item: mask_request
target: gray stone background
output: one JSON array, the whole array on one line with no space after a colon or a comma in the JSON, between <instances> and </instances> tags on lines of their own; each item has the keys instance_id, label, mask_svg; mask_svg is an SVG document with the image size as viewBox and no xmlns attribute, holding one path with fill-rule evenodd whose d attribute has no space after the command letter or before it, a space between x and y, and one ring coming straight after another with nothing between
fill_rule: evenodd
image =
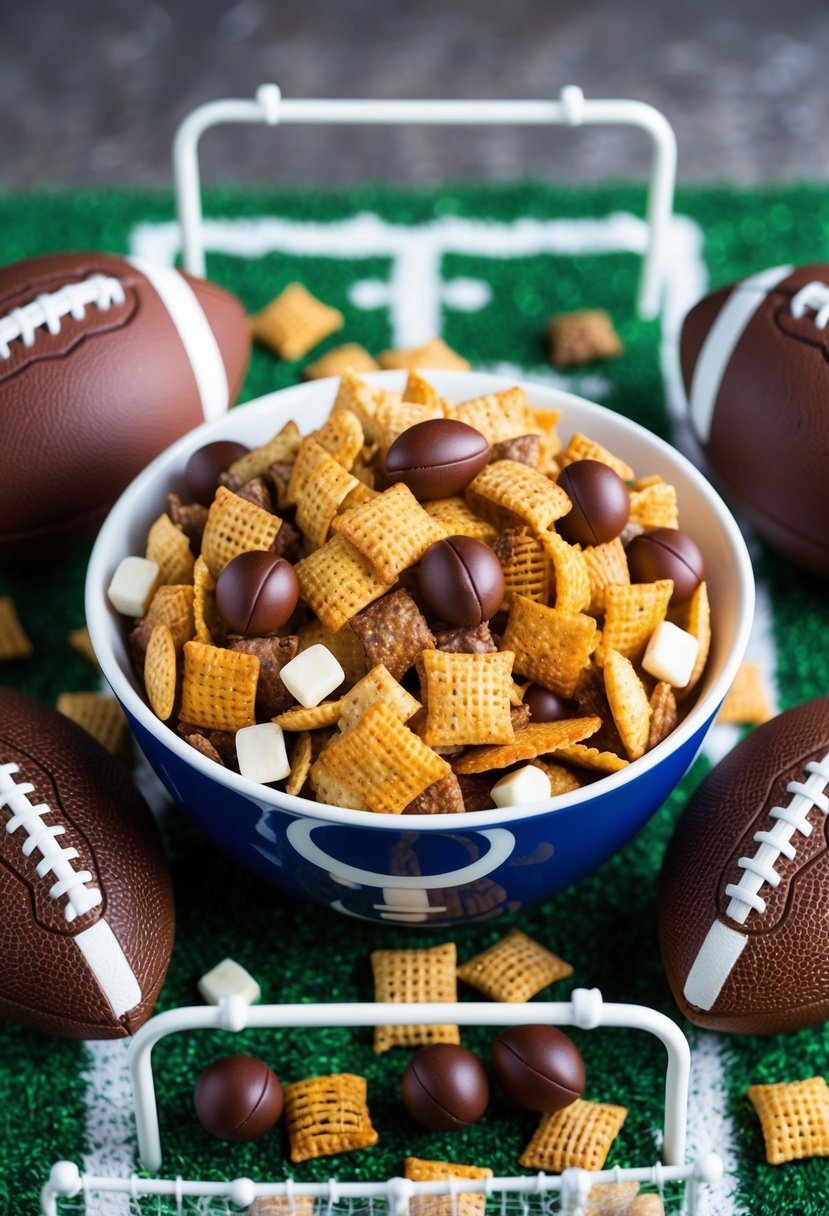
<instances>
[{"instance_id":1,"label":"gray stone background","mask_svg":"<svg viewBox=\"0 0 829 1216\"><path fill-rule=\"evenodd\" d=\"M535 0L218 0L30 0L22 5L0 0L0 114L0 190L108 184L163 186L170 181L169 152L175 126L192 107L216 97L252 95L257 84L274 79L290 97L555 97L565 83L580 84L588 97L638 97L664 110L680 141L679 178L684 181L768 182L829 177L829 5L823 0L582 0L577 3ZM565 181L640 177L647 171L649 142L641 133L610 130L327 128L211 132L202 143L204 180L343 185L367 180L422 184L443 179L549 177Z\"/></svg>"}]
</instances>

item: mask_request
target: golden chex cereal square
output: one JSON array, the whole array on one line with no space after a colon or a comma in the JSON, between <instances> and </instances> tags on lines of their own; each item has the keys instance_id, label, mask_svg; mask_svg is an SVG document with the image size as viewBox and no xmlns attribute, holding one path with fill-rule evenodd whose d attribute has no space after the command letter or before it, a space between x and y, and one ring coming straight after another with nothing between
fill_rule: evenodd
<instances>
[{"instance_id":1,"label":"golden chex cereal square","mask_svg":"<svg viewBox=\"0 0 829 1216\"><path fill-rule=\"evenodd\" d=\"M378 407L376 418L379 430L378 441L381 449L386 452L403 431L419 423L444 417L443 407L439 404L421 404L409 401L387 400Z\"/></svg>"},{"instance_id":2,"label":"golden chex cereal square","mask_svg":"<svg viewBox=\"0 0 829 1216\"><path fill-rule=\"evenodd\" d=\"M349 371L342 376L332 409L332 414L343 409L353 412L360 422L367 443L375 443L377 436L376 412L386 395L382 389L368 384L353 372Z\"/></svg>"},{"instance_id":3,"label":"golden chex cereal square","mask_svg":"<svg viewBox=\"0 0 829 1216\"><path fill-rule=\"evenodd\" d=\"M199 555L194 565L194 597L193 604L194 626L194 636L196 640L209 644L218 639L225 633L225 627L217 608L215 598L215 581L209 570L203 557Z\"/></svg>"},{"instance_id":4,"label":"golden chex cereal square","mask_svg":"<svg viewBox=\"0 0 829 1216\"><path fill-rule=\"evenodd\" d=\"M449 771L449 765L402 723L393 709L383 700L371 706L355 726L328 744L320 758L329 774L352 788L355 794L375 812L398 814L422 791Z\"/></svg>"},{"instance_id":5,"label":"golden chex cereal square","mask_svg":"<svg viewBox=\"0 0 829 1216\"><path fill-rule=\"evenodd\" d=\"M356 414L349 410L341 409L333 412L321 428L314 432L313 437L317 444L325 449L345 470L350 470L364 446L365 439L362 426Z\"/></svg>"},{"instance_id":6,"label":"golden chex cereal square","mask_svg":"<svg viewBox=\"0 0 829 1216\"><path fill-rule=\"evenodd\" d=\"M357 795L351 786L327 769L325 751L323 751L312 765L308 775L308 779L317 801L324 804L351 809L368 811L369 807L363 798Z\"/></svg>"},{"instance_id":7,"label":"golden chex cereal square","mask_svg":"<svg viewBox=\"0 0 829 1216\"><path fill-rule=\"evenodd\" d=\"M370 955L375 991L374 1000L379 1003L444 1003L457 1001L456 948L452 942L424 949L376 950ZM432 1023L411 1025L377 1025L374 1031L374 1052L382 1053L395 1046L416 1047L433 1043L460 1043L460 1032L456 1025Z\"/></svg>"},{"instance_id":8,"label":"golden chex cereal square","mask_svg":"<svg viewBox=\"0 0 829 1216\"><path fill-rule=\"evenodd\" d=\"M756 662L742 661L739 666L736 675L717 716L717 722L722 723L747 724L762 724L774 716L760 666Z\"/></svg>"},{"instance_id":9,"label":"golden chex cereal square","mask_svg":"<svg viewBox=\"0 0 829 1216\"><path fill-rule=\"evenodd\" d=\"M630 489L630 523L639 525L647 529L661 527L678 528L678 510L675 487L660 480L639 489Z\"/></svg>"},{"instance_id":10,"label":"golden chex cereal square","mask_svg":"<svg viewBox=\"0 0 829 1216\"><path fill-rule=\"evenodd\" d=\"M71 648L80 654L90 662L97 665L97 657L93 648L88 628L86 625L72 630L67 634L67 641ZM0 626L0 638L3 630ZM2 650L2 641L0 641L0 650Z\"/></svg>"},{"instance_id":11,"label":"golden chex cereal square","mask_svg":"<svg viewBox=\"0 0 829 1216\"><path fill-rule=\"evenodd\" d=\"M818 1156L829 1156L829 1087L821 1075L797 1082L755 1085L749 1087L747 1095L760 1120L768 1163L774 1165L789 1161Z\"/></svg>"},{"instance_id":12,"label":"golden chex cereal square","mask_svg":"<svg viewBox=\"0 0 829 1216\"><path fill-rule=\"evenodd\" d=\"M463 774L484 772L507 767L522 760L533 760L540 755L549 755L559 748L579 742L593 734L601 724L601 718L591 716L551 722L540 722L532 723L516 731L513 742L500 745L479 748L472 752L467 753L455 762L455 772Z\"/></svg>"},{"instance_id":13,"label":"golden chex cereal square","mask_svg":"<svg viewBox=\"0 0 829 1216\"><path fill-rule=\"evenodd\" d=\"M445 536L462 535L479 540L487 544L494 544L499 532L491 523L471 510L461 496L425 501L422 505L426 511L442 528Z\"/></svg>"},{"instance_id":14,"label":"golden chex cereal square","mask_svg":"<svg viewBox=\"0 0 829 1216\"><path fill-rule=\"evenodd\" d=\"M664 1210L658 1195L652 1194L639 1196L639 1183L635 1181L626 1181L592 1185L588 1194L584 1210L584 1216L664 1216ZM656 1199L660 1206L654 1210L649 1204L643 1208L639 1203L639 1199Z\"/></svg>"},{"instance_id":15,"label":"golden chex cereal square","mask_svg":"<svg viewBox=\"0 0 829 1216\"><path fill-rule=\"evenodd\" d=\"M295 460L302 438L298 427L295 421L289 420L270 440L246 453L231 464L228 471L243 484L255 478L264 476L273 463L290 463Z\"/></svg>"},{"instance_id":16,"label":"golden chex cereal square","mask_svg":"<svg viewBox=\"0 0 829 1216\"><path fill-rule=\"evenodd\" d=\"M271 550L282 523L281 518L239 496L223 486L219 486L209 512L203 535L201 554L213 579L217 579L227 564L235 557L250 550ZM181 582L186 580L178 579L173 581Z\"/></svg>"},{"instance_id":17,"label":"golden chex cereal square","mask_svg":"<svg viewBox=\"0 0 829 1216\"><path fill-rule=\"evenodd\" d=\"M504 602L508 608L514 594L522 595L532 601L544 604L548 602L552 580L551 563L541 542L527 527L506 529L496 540L493 547L503 570L505 591Z\"/></svg>"},{"instance_id":18,"label":"golden chex cereal square","mask_svg":"<svg viewBox=\"0 0 829 1216\"><path fill-rule=\"evenodd\" d=\"M0 662L27 657L32 653L33 647L20 622L13 599L8 596L0 596Z\"/></svg>"},{"instance_id":19,"label":"golden chex cereal square","mask_svg":"<svg viewBox=\"0 0 829 1216\"><path fill-rule=\"evenodd\" d=\"M418 562L430 545L444 537L443 529L427 514L407 486L400 483L334 519L332 526L335 532L346 539L366 558L371 562L378 577L389 586L396 581L399 574Z\"/></svg>"},{"instance_id":20,"label":"golden chex cereal square","mask_svg":"<svg viewBox=\"0 0 829 1216\"><path fill-rule=\"evenodd\" d=\"M672 579L664 579L653 582L623 585L613 584L605 588L605 617L599 654L603 656L612 649L634 662L640 662L652 633L665 617L674 586Z\"/></svg>"},{"instance_id":21,"label":"golden chex cereal square","mask_svg":"<svg viewBox=\"0 0 829 1216\"><path fill-rule=\"evenodd\" d=\"M684 701L696 686L703 673L710 649L712 637L710 604L708 594L707 583L703 580L686 603L680 606L680 611L671 614L671 619L697 639L698 651L692 674L684 688L674 691L678 701Z\"/></svg>"},{"instance_id":22,"label":"golden chex cereal square","mask_svg":"<svg viewBox=\"0 0 829 1216\"><path fill-rule=\"evenodd\" d=\"M340 664L345 674L345 684L354 685L365 675L367 666L364 650L360 641L349 626L345 626L334 632L326 628L321 621L313 619L299 629L297 636L297 654L313 645L323 643Z\"/></svg>"},{"instance_id":23,"label":"golden chex cereal square","mask_svg":"<svg viewBox=\"0 0 829 1216\"><path fill-rule=\"evenodd\" d=\"M365 1078L352 1074L342 1073L305 1079L286 1086L284 1090L284 1121L289 1140L291 1162L298 1163L317 1157L332 1155L372 1146L378 1141L378 1134L372 1125L366 1101L367 1087Z\"/></svg>"},{"instance_id":24,"label":"golden chex cereal square","mask_svg":"<svg viewBox=\"0 0 829 1216\"><path fill-rule=\"evenodd\" d=\"M433 407L440 412L435 416L445 416L447 412L447 403L434 386L415 369L410 369L403 392L403 401Z\"/></svg>"},{"instance_id":25,"label":"golden chex cereal square","mask_svg":"<svg viewBox=\"0 0 829 1216\"><path fill-rule=\"evenodd\" d=\"M499 527L518 526L523 522L539 533L552 530L555 521L569 512L572 506L570 499L558 485L540 472L516 461L501 460L488 464L467 487L465 497L470 507Z\"/></svg>"},{"instance_id":26,"label":"golden chex cereal square","mask_svg":"<svg viewBox=\"0 0 829 1216\"><path fill-rule=\"evenodd\" d=\"M549 985L572 974L573 967L519 930L513 930L493 945L457 968L458 977L493 1000L509 1002L525 1002Z\"/></svg>"},{"instance_id":27,"label":"golden chex cereal square","mask_svg":"<svg viewBox=\"0 0 829 1216\"><path fill-rule=\"evenodd\" d=\"M292 466L290 479L283 495L285 507L296 505L306 488L313 480L319 465L333 458L329 450L318 441L316 435L310 435L303 438Z\"/></svg>"},{"instance_id":28,"label":"golden chex cereal square","mask_svg":"<svg viewBox=\"0 0 829 1216\"><path fill-rule=\"evenodd\" d=\"M447 416L461 421L479 431L493 445L527 434L537 432L539 428L532 413L527 404L525 391L520 387L515 386L509 389L448 406Z\"/></svg>"},{"instance_id":29,"label":"golden chex cereal square","mask_svg":"<svg viewBox=\"0 0 829 1216\"><path fill-rule=\"evenodd\" d=\"M143 671L145 688L151 708L162 721L169 719L172 713L175 699L177 670L176 657L176 648L171 630L168 625L158 621L153 627L147 647Z\"/></svg>"},{"instance_id":30,"label":"golden chex cereal square","mask_svg":"<svg viewBox=\"0 0 829 1216\"><path fill-rule=\"evenodd\" d=\"M555 532L541 531L539 537L545 551L553 566L554 576L554 607L566 612L580 613L588 607L590 600L590 578L586 560L582 551L579 547L571 545Z\"/></svg>"},{"instance_id":31,"label":"golden chex cereal square","mask_svg":"<svg viewBox=\"0 0 829 1216\"><path fill-rule=\"evenodd\" d=\"M409 1204L409 1216L483 1216L486 1204L486 1195L482 1192L463 1192L453 1189L448 1195L413 1195ZM404 1177L415 1182L440 1181L451 1179L480 1180L494 1176L490 1168L407 1157L404 1164Z\"/></svg>"},{"instance_id":32,"label":"golden chex cereal square","mask_svg":"<svg viewBox=\"0 0 829 1216\"><path fill-rule=\"evenodd\" d=\"M672 733L677 724L678 718L677 705L673 687L665 681L659 681L654 688L650 698L651 718L646 750L650 751Z\"/></svg>"},{"instance_id":33,"label":"golden chex cereal square","mask_svg":"<svg viewBox=\"0 0 829 1216\"><path fill-rule=\"evenodd\" d=\"M255 701L259 671L259 659L256 655L216 647L197 641L190 641L184 644L184 674L182 690L181 720L195 726L224 731L235 731L255 723Z\"/></svg>"},{"instance_id":34,"label":"golden chex cereal square","mask_svg":"<svg viewBox=\"0 0 829 1216\"><path fill-rule=\"evenodd\" d=\"M559 455L559 465L562 469L571 463L587 459L594 460L607 465L614 470L623 481L631 481L634 476L634 471L626 462L617 457L601 444L576 431L572 436L566 448Z\"/></svg>"},{"instance_id":35,"label":"golden chex cereal square","mask_svg":"<svg viewBox=\"0 0 829 1216\"><path fill-rule=\"evenodd\" d=\"M192 582L195 558L186 535L175 525L167 514L163 513L152 524L148 533L145 556L149 560L155 561L159 567L159 581L163 584L186 584Z\"/></svg>"},{"instance_id":36,"label":"golden chex cereal square","mask_svg":"<svg viewBox=\"0 0 829 1216\"><path fill-rule=\"evenodd\" d=\"M295 282L289 285L263 309L250 318L253 338L272 349L284 360L295 360L300 358L323 339L343 326L344 320L342 313L328 306L311 294L302 284Z\"/></svg>"},{"instance_id":37,"label":"golden chex cereal square","mask_svg":"<svg viewBox=\"0 0 829 1216\"><path fill-rule=\"evenodd\" d=\"M318 379L341 375L347 372L362 373L379 370L379 364L362 345L355 343L349 343L331 349L314 362L306 366L303 373L306 379Z\"/></svg>"},{"instance_id":38,"label":"golden chex cereal square","mask_svg":"<svg viewBox=\"0 0 829 1216\"><path fill-rule=\"evenodd\" d=\"M336 724L339 719L342 703L339 699L335 701L325 701L315 706L307 707L296 705L276 715L273 720L278 725L285 731L307 731L319 729Z\"/></svg>"},{"instance_id":39,"label":"golden chex cereal square","mask_svg":"<svg viewBox=\"0 0 829 1216\"><path fill-rule=\"evenodd\" d=\"M454 653L425 648L417 660L426 715L421 731L422 740L431 747L449 747L479 744L511 742L514 737L510 711L513 654L508 651L489 653Z\"/></svg>"},{"instance_id":40,"label":"golden chex cereal square","mask_svg":"<svg viewBox=\"0 0 829 1216\"><path fill-rule=\"evenodd\" d=\"M447 345L442 338L434 337L419 347L403 349L391 349L382 352L376 357L382 369L414 369L421 368L466 371L470 370L470 363Z\"/></svg>"},{"instance_id":41,"label":"golden chex cereal square","mask_svg":"<svg viewBox=\"0 0 829 1216\"><path fill-rule=\"evenodd\" d=\"M362 484L331 456L326 453L316 466L313 477L306 480L298 494L296 502L296 524L306 537L314 549L321 547L327 540L334 517L348 495Z\"/></svg>"},{"instance_id":42,"label":"golden chex cereal square","mask_svg":"<svg viewBox=\"0 0 829 1216\"><path fill-rule=\"evenodd\" d=\"M63 692L56 699L56 708L95 738L113 756L126 765L130 764L132 753L132 737L128 722L119 704L115 698L94 692Z\"/></svg>"},{"instance_id":43,"label":"golden chex cereal square","mask_svg":"<svg viewBox=\"0 0 829 1216\"><path fill-rule=\"evenodd\" d=\"M604 685L612 716L628 756L632 760L637 759L644 754L647 746L650 725L651 709L647 693L632 664L626 657L611 649L606 652L604 663Z\"/></svg>"},{"instance_id":44,"label":"golden chex cereal square","mask_svg":"<svg viewBox=\"0 0 829 1216\"><path fill-rule=\"evenodd\" d=\"M326 628L336 633L357 613L389 590L387 584L378 578L370 561L365 557L343 536L335 535L319 549L299 562L294 568L299 582L302 596Z\"/></svg>"},{"instance_id":45,"label":"golden chex cereal square","mask_svg":"<svg viewBox=\"0 0 829 1216\"><path fill-rule=\"evenodd\" d=\"M603 616L605 609L605 589L609 584L629 585L631 581L625 548L618 536L613 540L600 545L585 547L583 551L584 558L587 565L590 588L590 602L588 608L589 613L594 616Z\"/></svg>"},{"instance_id":46,"label":"golden chex cereal square","mask_svg":"<svg viewBox=\"0 0 829 1216\"><path fill-rule=\"evenodd\" d=\"M596 621L583 613L571 613L536 603L519 594L513 594L507 625L501 645L515 653L514 672L567 698L572 697L578 685L581 673L588 664L596 632Z\"/></svg>"},{"instance_id":47,"label":"golden chex cereal square","mask_svg":"<svg viewBox=\"0 0 829 1216\"><path fill-rule=\"evenodd\" d=\"M309 774L312 762L312 745L311 736L308 730L298 733L291 756L291 770L285 786L285 792L291 795L299 795Z\"/></svg>"},{"instance_id":48,"label":"golden chex cereal square","mask_svg":"<svg viewBox=\"0 0 829 1216\"><path fill-rule=\"evenodd\" d=\"M580 743L561 747L556 754L558 759L585 769L596 772L609 773L617 772L628 766L629 761L611 752L601 751L597 748L586 746Z\"/></svg>"},{"instance_id":49,"label":"golden chex cereal square","mask_svg":"<svg viewBox=\"0 0 829 1216\"><path fill-rule=\"evenodd\" d=\"M391 675L383 663L377 665L350 690L342 699L340 705L339 725L341 730L347 730L355 726L373 704L382 701L388 704L394 711L402 722L406 722L421 708L421 704Z\"/></svg>"},{"instance_id":50,"label":"golden chex cereal square","mask_svg":"<svg viewBox=\"0 0 829 1216\"><path fill-rule=\"evenodd\" d=\"M195 635L194 601L195 589L193 585L181 584L162 584L156 591L147 610L147 622L154 624L162 623L169 627L176 652L180 651L186 641L191 640Z\"/></svg>"},{"instance_id":51,"label":"golden chex cereal square","mask_svg":"<svg viewBox=\"0 0 829 1216\"><path fill-rule=\"evenodd\" d=\"M627 1116L627 1109L621 1106L592 1102L580 1098L563 1109L543 1116L536 1131L519 1158L519 1166L558 1174L569 1168L576 1167L587 1170L600 1170L603 1166L611 1146Z\"/></svg>"}]
</instances>

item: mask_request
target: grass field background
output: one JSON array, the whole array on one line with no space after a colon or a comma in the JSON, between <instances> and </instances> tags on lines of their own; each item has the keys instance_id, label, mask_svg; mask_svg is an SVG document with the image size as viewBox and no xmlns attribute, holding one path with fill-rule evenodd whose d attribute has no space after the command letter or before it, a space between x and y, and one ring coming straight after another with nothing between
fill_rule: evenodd
<instances>
[{"instance_id":1,"label":"grass field background","mask_svg":"<svg viewBox=\"0 0 829 1216\"><path fill-rule=\"evenodd\" d=\"M177 944L158 1010L197 1002L198 976L229 954L259 978L265 1002L371 1000L370 949L455 940L463 960L518 926L574 964L573 979L543 991L538 1001L566 999L572 986L599 987L607 1000L643 1002L678 1018L661 970L655 934L655 880L671 826L709 763L703 756L679 790L632 843L601 870L555 900L488 924L420 935L395 926L383 930L281 897L217 854L174 807L163 817L177 899ZM168 1041L156 1053L166 1174L202 1177L380 1178L400 1172L404 1155L441 1156L489 1165L498 1173L517 1173L517 1157L535 1125L534 1115L513 1111L496 1095L483 1122L450 1138L419 1131L406 1119L397 1092L407 1053L373 1054L370 1031L329 1030L311 1033L262 1031L237 1038L205 1034ZM444 305L439 319L444 338L479 368L510 367L548 378L543 326L552 312L599 305L610 309L626 347L620 359L586 368L560 382L670 437L670 325L638 320L632 307L640 259L631 253L562 251L488 258L446 250L440 262L442 279L472 278L489 286L489 302L473 312ZM123 1050L43 1038L10 1024L0 1027L0 1211L16 1215L38 1211L38 1192L54 1160L67 1157L85 1168L134 1160L131 1115L123 1093ZM733 1172L708 1212L817 1216L829 1210L829 1164L818 1159L773 1169L765 1165L759 1126L744 1094L749 1083L804 1078L824 1071L829 1035L825 1027L764 1039L703 1035L686 1023L696 1062L715 1060L696 1071L696 1149L705 1148L705 1126L726 1128ZM248 1050L267 1059L285 1081L336 1070L364 1073L380 1143L373 1149L292 1168L279 1131L253 1145L233 1147L208 1139L192 1113L192 1090L201 1068L227 1050ZM275 215L293 223L334 225L366 211L403 230L427 227L447 217L481 220L507 229L524 218L573 220L643 213L643 192L634 186L572 191L525 183L501 187L450 187L416 194L376 188L334 194L215 191L207 197L207 215L235 223ZM806 185L772 191L680 190L675 210L698 236L703 269L711 287L777 263L829 260L829 196ZM254 353L243 399L296 382L305 363L339 342L352 339L377 352L396 339L388 306L357 307L350 292L356 280L388 281L394 257L356 254L346 244L336 257L276 251L250 259L219 252L208 258L209 273L256 310L294 278L345 313L346 327L299 363L279 363L262 350ZM138 226L169 225L173 214L170 196L100 193L0 197L0 263L67 247L130 251ZM0 594L12 594L36 649L32 657L0 667L0 680L52 703L62 689L97 689L101 676L66 646L67 631L83 623L84 549L46 568L0 567ZM766 676L781 710L829 690L829 605L824 588L756 543L755 570L771 616ZM665 1060L656 1041L631 1031L577 1034L589 1071L586 1097L625 1104L630 1112L608 1164L650 1164L657 1159ZM464 1032L464 1042L486 1058L493 1033L485 1028ZM719 1077L717 1093L705 1091L711 1075Z\"/></svg>"}]
</instances>

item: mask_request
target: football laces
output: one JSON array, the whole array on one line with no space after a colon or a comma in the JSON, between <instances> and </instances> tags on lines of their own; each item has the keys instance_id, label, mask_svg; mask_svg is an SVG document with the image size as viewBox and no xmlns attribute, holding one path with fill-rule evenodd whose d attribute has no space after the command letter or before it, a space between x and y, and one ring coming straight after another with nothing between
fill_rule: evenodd
<instances>
[{"instance_id":1,"label":"football laces","mask_svg":"<svg viewBox=\"0 0 829 1216\"><path fill-rule=\"evenodd\" d=\"M35 786L28 782L15 782L14 775L20 771L16 763L0 764L0 811L9 810L13 813L4 826L8 835L22 830L23 838L20 850L27 859L36 849L42 856L36 867L38 878L44 878L51 873L56 880L49 889L49 896L56 901L65 899L64 916L70 923L102 902L102 892L92 884L92 874L88 870L76 870L72 864L80 856L75 848L61 846L57 840L67 829L61 824L48 825L43 817L52 813L55 809L44 803L33 805L27 795L34 793Z\"/></svg>"},{"instance_id":2,"label":"football laces","mask_svg":"<svg viewBox=\"0 0 829 1216\"><path fill-rule=\"evenodd\" d=\"M121 282L116 278L95 273L77 284L68 284L53 292L39 294L31 302L11 310L0 319L0 359L8 360L11 356L11 343L20 340L26 348L34 345L38 328L45 327L51 335L58 335L63 319L70 316L76 323L85 319L87 307L95 307L102 312L124 303L126 298Z\"/></svg>"},{"instance_id":3,"label":"football laces","mask_svg":"<svg viewBox=\"0 0 829 1216\"><path fill-rule=\"evenodd\" d=\"M803 782L790 780L785 789L792 797L787 806L775 806L769 812L769 816L774 822L771 829L756 832L753 839L760 845L753 857L740 857L737 864L744 872L739 882L726 885L725 893L730 900L725 914L738 923L743 924L752 910L762 914L766 911L766 902L759 892L766 882L774 889L779 885L780 876L774 868L781 855L792 862L796 856L796 847L792 842L796 833L808 839L814 828L808 817L813 808L817 808L824 816L829 814L829 798L825 792L829 779L829 752L821 760L808 762L804 767L808 778Z\"/></svg>"},{"instance_id":4,"label":"football laces","mask_svg":"<svg viewBox=\"0 0 829 1216\"><path fill-rule=\"evenodd\" d=\"M829 323L829 285L819 281L812 281L799 290L792 298L790 304L791 315L796 319L800 319L809 311L815 311L814 324L817 329L824 329Z\"/></svg>"}]
</instances>

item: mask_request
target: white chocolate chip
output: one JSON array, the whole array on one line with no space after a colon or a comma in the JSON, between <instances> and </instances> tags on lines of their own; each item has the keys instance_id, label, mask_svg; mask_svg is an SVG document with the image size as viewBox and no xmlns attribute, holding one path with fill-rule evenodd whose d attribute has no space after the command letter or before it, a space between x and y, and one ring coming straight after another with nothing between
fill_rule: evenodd
<instances>
[{"instance_id":1,"label":"white chocolate chip","mask_svg":"<svg viewBox=\"0 0 829 1216\"><path fill-rule=\"evenodd\" d=\"M280 780L290 775L290 764L288 760L282 728L276 723L267 722L238 729L235 736L237 757L241 775L258 783L266 783Z\"/></svg>"},{"instance_id":2,"label":"white chocolate chip","mask_svg":"<svg viewBox=\"0 0 829 1216\"><path fill-rule=\"evenodd\" d=\"M256 980L239 964L230 958L226 958L198 980L198 989L204 1000L209 1004L218 1005L223 998L234 995L239 996L251 1004L260 999L260 987Z\"/></svg>"},{"instance_id":3,"label":"white chocolate chip","mask_svg":"<svg viewBox=\"0 0 829 1216\"><path fill-rule=\"evenodd\" d=\"M280 678L289 691L303 707L310 708L316 706L345 680L345 672L333 654L322 644L315 644L300 653L281 669Z\"/></svg>"},{"instance_id":4,"label":"white chocolate chip","mask_svg":"<svg viewBox=\"0 0 829 1216\"><path fill-rule=\"evenodd\" d=\"M685 687L690 678L697 658L699 643L695 637L668 621L662 621L654 631L648 643L642 662L643 669L657 679L668 683L677 688Z\"/></svg>"},{"instance_id":5,"label":"white chocolate chip","mask_svg":"<svg viewBox=\"0 0 829 1216\"><path fill-rule=\"evenodd\" d=\"M136 556L129 556L122 559L114 574L107 592L110 603L120 613L137 618L145 615L159 582L159 565L154 561Z\"/></svg>"},{"instance_id":6,"label":"white chocolate chip","mask_svg":"<svg viewBox=\"0 0 829 1216\"><path fill-rule=\"evenodd\" d=\"M491 790L491 796L497 807L505 807L542 801L551 797L551 786L549 776L540 768L531 764L510 773L495 784Z\"/></svg>"}]
</instances>

